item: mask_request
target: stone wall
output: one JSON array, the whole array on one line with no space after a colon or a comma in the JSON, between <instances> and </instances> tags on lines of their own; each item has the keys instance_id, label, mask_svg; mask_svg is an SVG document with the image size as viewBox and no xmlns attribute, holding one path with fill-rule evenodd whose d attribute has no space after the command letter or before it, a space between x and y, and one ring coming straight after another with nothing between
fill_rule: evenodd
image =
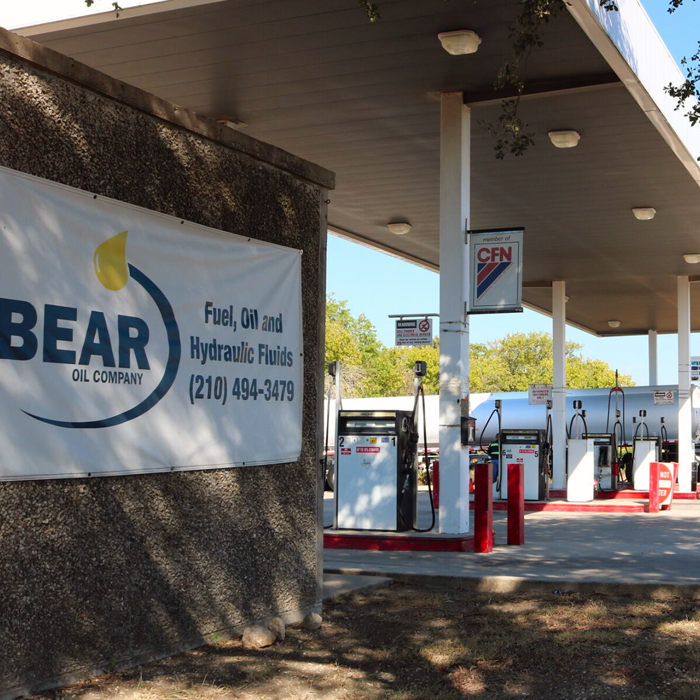
<instances>
[{"instance_id":1,"label":"stone wall","mask_svg":"<svg viewBox=\"0 0 700 700\"><path fill-rule=\"evenodd\" d=\"M0 483L0 697L10 697L104 668L125 665L199 644L209 636L230 634L248 623L283 613L291 619L320 606L320 549L317 436L323 307L325 279L325 202L333 174L133 88L10 33L0 31L0 165L211 227L303 250L304 400L302 460L294 464L150 475Z\"/></svg>"}]
</instances>

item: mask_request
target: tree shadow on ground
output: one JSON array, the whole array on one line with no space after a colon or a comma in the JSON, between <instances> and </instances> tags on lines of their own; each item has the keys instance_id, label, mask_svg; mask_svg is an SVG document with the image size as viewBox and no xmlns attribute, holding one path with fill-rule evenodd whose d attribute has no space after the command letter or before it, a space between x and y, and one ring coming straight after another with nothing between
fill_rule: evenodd
<instances>
[{"instance_id":1,"label":"tree shadow on ground","mask_svg":"<svg viewBox=\"0 0 700 700\"><path fill-rule=\"evenodd\" d=\"M645 599L597 594L559 593L544 594L530 593L502 594L470 593L446 588L426 590L397 584L365 594L339 598L326 606L324 627L317 633L291 628L285 641L267 650L244 650L238 638L52 693L36 695L32 699L93 700L147 698L154 700L189 696L209 700L240 698L306 698L313 700L347 697L362 700L454 700L465 697L482 698L612 698L687 700L696 697L700 671L696 660L700 647L700 617L693 602L676 598Z\"/></svg>"}]
</instances>

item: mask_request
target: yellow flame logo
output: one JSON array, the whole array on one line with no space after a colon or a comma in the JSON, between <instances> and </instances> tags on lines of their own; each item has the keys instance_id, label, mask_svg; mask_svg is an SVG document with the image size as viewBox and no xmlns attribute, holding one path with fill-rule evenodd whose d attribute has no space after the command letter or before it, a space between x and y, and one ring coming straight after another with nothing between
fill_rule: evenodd
<instances>
[{"instance_id":1,"label":"yellow flame logo","mask_svg":"<svg viewBox=\"0 0 700 700\"><path fill-rule=\"evenodd\" d=\"M97 247L94 254L94 265L97 278L105 288L116 292L121 289L128 283L129 275L126 259L126 246L128 231L124 231L106 240Z\"/></svg>"}]
</instances>

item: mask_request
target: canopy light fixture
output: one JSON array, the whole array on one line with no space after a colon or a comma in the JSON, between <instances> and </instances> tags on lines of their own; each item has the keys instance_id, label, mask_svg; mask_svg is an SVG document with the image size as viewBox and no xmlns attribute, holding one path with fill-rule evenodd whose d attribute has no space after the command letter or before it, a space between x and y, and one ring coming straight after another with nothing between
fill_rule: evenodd
<instances>
[{"instance_id":1,"label":"canopy light fixture","mask_svg":"<svg viewBox=\"0 0 700 700\"><path fill-rule=\"evenodd\" d=\"M652 207L643 207L639 208L633 208L632 211L636 219L643 221L650 220L654 218L656 213L656 209Z\"/></svg>"},{"instance_id":2,"label":"canopy light fixture","mask_svg":"<svg viewBox=\"0 0 700 700\"><path fill-rule=\"evenodd\" d=\"M410 223L406 222L397 222L393 223L388 223L387 226L390 232L396 235L403 235L409 233L412 227Z\"/></svg>"},{"instance_id":3,"label":"canopy light fixture","mask_svg":"<svg viewBox=\"0 0 700 700\"><path fill-rule=\"evenodd\" d=\"M547 133L553 145L558 148L571 148L577 146L578 143L581 137L579 133L575 130L562 130L558 131L551 131Z\"/></svg>"},{"instance_id":4,"label":"canopy light fixture","mask_svg":"<svg viewBox=\"0 0 700 700\"><path fill-rule=\"evenodd\" d=\"M608 320L607 323L610 328L616 328L620 327L621 323L621 321L617 320Z\"/></svg>"},{"instance_id":5,"label":"canopy light fixture","mask_svg":"<svg viewBox=\"0 0 700 700\"><path fill-rule=\"evenodd\" d=\"M476 52L482 40L480 36L475 32L471 30L458 30L454 31L444 32L438 34L438 38L442 45L443 49L452 55L460 55L471 54Z\"/></svg>"},{"instance_id":6,"label":"canopy light fixture","mask_svg":"<svg viewBox=\"0 0 700 700\"><path fill-rule=\"evenodd\" d=\"M700 263L700 254L684 254L683 257L685 262L691 264L696 264Z\"/></svg>"}]
</instances>

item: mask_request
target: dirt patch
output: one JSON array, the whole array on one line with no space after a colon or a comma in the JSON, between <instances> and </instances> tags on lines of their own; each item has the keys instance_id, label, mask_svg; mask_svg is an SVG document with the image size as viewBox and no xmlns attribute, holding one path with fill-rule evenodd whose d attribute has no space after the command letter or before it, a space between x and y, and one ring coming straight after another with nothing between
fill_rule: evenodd
<instances>
[{"instance_id":1,"label":"dirt patch","mask_svg":"<svg viewBox=\"0 0 700 700\"><path fill-rule=\"evenodd\" d=\"M289 628L286 641L262 652L244 650L239 639L222 642L126 671L111 673L59 690L32 695L30 700L383 700L455 700L459 698L512 698L624 700L700 700L700 615L694 602L681 599L642 600L612 595L567 593L475 594L446 589L424 589L396 584L364 594L340 598L325 605L323 629L313 634L298 627Z\"/></svg>"}]
</instances>

